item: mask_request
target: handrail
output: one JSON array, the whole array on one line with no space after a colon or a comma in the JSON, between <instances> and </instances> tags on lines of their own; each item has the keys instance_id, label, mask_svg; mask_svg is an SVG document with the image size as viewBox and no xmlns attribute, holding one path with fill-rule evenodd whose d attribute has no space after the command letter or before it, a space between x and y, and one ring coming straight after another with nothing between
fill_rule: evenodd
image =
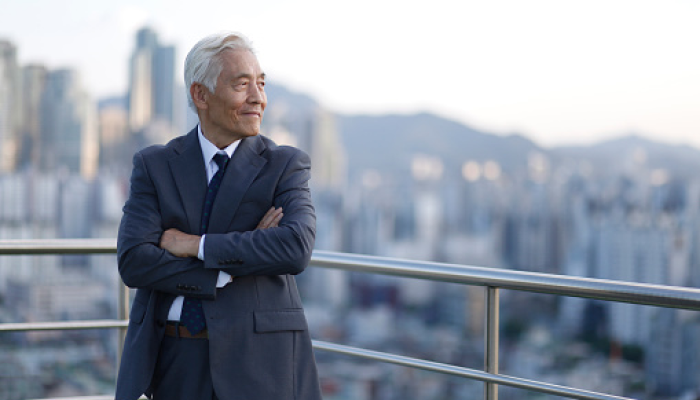
<instances>
[{"instance_id":1,"label":"handrail","mask_svg":"<svg viewBox=\"0 0 700 400\"><path fill-rule=\"evenodd\" d=\"M78 239L30 239L0 240L0 255L12 255L69 254L111 254L116 253L116 247L117 243L116 239L105 238L82 238Z\"/></svg>"},{"instance_id":2,"label":"handrail","mask_svg":"<svg viewBox=\"0 0 700 400\"><path fill-rule=\"evenodd\" d=\"M39 322L21 323L0 323L0 332L34 331L55 330L76 330L95 329L118 328L128 328L128 320L114 319L112 320L98 320L76 321Z\"/></svg>"},{"instance_id":3,"label":"handrail","mask_svg":"<svg viewBox=\"0 0 700 400\"><path fill-rule=\"evenodd\" d=\"M522 389L536 390L543 393L572 398L588 400L630 400L628 398L600 393L541 382L499 374L493 374L478 370L430 361L360 348L315 340L313 342L314 348L327 351L409 367L466 378L478 380L493 384L500 384Z\"/></svg>"},{"instance_id":4,"label":"handrail","mask_svg":"<svg viewBox=\"0 0 700 400\"><path fill-rule=\"evenodd\" d=\"M503 269L420 261L406 260L346 253L338 253L323 251L314 251L312 259L312 265L345 270L407 277L420 279L499 288L575 297L581 297L609 301L649 305L700 311L700 289L672 286L636 283L621 281L519 271Z\"/></svg>"},{"instance_id":5,"label":"handrail","mask_svg":"<svg viewBox=\"0 0 700 400\"><path fill-rule=\"evenodd\" d=\"M310 266L380 274L487 287L486 316L486 365L483 371L337 344L318 341L312 342L315 349L327 351L479 380L485 382L485 397L490 400L498 398L497 385L503 385L571 398L598 400L621 400L626 398L498 374L498 328L499 288L620 302L693 310L700 310L700 289L636 283L471 266L406 260L324 251L314 251ZM116 252L116 241L112 239L57 239L53 240L0 240L0 255L55 254L108 254ZM88 329L119 328L122 334L120 342L123 343L123 333L128 322L126 289L120 292L120 314L117 320L55 322L0 324L0 331Z\"/></svg>"},{"instance_id":6,"label":"handrail","mask_svg":"<svg viewBox=\"0 0 700 400\"><path fill-rule=\"evenodd\" d=\"M320 267L397 276L478 286L485 286L574 297L582 297L610 301L640 304L700 311L700 289L691 288L600 279L482 267L400 259L316 250L312 254L311 265ZM0 255L53 254L105 254L116 253L116 239L91 239L13 240L0 240Z\"/></svg>"}]
</instances>

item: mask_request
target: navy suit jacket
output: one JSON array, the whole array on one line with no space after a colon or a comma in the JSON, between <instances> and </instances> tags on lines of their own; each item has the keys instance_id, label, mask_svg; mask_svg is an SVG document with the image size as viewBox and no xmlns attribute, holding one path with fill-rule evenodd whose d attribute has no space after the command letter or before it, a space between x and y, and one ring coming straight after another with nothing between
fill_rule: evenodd
<instances>
[{"instance_id":1,"label":"navy suit jacket","mask_svg":"<svg viewBox=\"0 0 700 400\"><path fill-rule=\"evenodd\" d=\"M210 363L214 388L219 398L229 400L273 400L286 399L315 400L321 398L316 368L306 321L293 275L302 272L309 262L315 239L315 214L309 191L310 159L305 153L295 148L277 145L261 135L243 138L227 167L214 204L205 243L204 260L177 257L159 247L160 237L166 229L175 228L186 233L198 234L207 185L204 162L195 127L188 135L176 138L166 145L146 148L134 156L130 195L124 207L118 237L118 262L120 275L128 286L138 288L132 306L117 383L116 400L134 400L149 390L170 305L176 296L185 295L202 299L209 335ZM254 229L271 206L283 208L284 216L278 227L261 230ZM226 287L217 289L216 282L220 269L236 277Z\"/></svg>"}]
</instances>

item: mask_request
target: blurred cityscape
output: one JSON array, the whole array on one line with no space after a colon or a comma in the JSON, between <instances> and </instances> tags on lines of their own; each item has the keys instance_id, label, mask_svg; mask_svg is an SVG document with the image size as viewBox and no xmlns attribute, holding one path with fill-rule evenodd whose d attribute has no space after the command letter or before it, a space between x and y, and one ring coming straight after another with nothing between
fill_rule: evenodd
<instances>
[{"instance_id":1,"label":"blurred cityscape","mask_svg":"<svg viewBox=\"0 0 700 400\"><path fill-rule=\"evenodd\" d=\"M521 135L492 135L431 114L362 116L334 114L310 97L275 84L267 84L268 104L262 131L278 143L294 145L310 153L313 163L312 189L318 216L316 249L647 283L696 287L700 282L700 149L655 143L624 132L619 139L586 147L542 148ZM174 72L185 55L161 40L151 28L138 31L129 63L129 86L124 95L94 100L75 69L49 69L40 64L18 65L16 45L0 37L0 239L116 237L122 207L127 197L132 154L139 148L184 134L196 124L196 116L186 108L184 86ZM695 399L700 392L700 319L698 313L634 305L506 291L501 300L502 331L501 372L563 385L643 399ZM310 268L297 278L314 338L476 368L483 368L483 288ZM0 322L18 322L116 318L118 277L115 256L0 256ZM0 400L113 393L118 335L112 330L63 332L0 333ZM461 399L482 397L483 383L316 352L326 400ZM501 399L551 398L501 386Z\"/></svg>"}]
</instances>

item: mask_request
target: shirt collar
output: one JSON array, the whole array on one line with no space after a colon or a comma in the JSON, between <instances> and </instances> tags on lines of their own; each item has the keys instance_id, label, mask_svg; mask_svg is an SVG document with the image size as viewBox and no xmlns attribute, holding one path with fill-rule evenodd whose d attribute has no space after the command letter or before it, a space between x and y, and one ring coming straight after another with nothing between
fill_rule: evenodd
<instances>
[{"instance_id":1,"label":"shirt collar","mask_svg":"<svg viewBox=\"0 0 700 400\"><path fill-rule=\"evenodd\" d=\"M239 139L223 149L219 149L204 136L201 128L201 124L198 124L198 136L200 145L202 152L203 157L207 166L211 161L216 153L226 153L230 159L240 142Z\"/></svg>"}]
</instances>

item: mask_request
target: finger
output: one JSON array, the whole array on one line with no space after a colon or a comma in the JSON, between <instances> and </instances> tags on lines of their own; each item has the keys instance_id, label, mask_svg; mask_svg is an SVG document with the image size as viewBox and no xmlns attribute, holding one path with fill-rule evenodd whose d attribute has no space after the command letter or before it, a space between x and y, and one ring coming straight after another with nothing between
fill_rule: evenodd
<instances>
[{"instance_id":1,"label":"finger","mask_svg":"<svg viewBox=\"0 0 700 400\"><path fill-rule=\"evenodd\" d=\"M266 229L275 226L279 221L282 211L281 207L277 209L272 209L268 211L259 225L259 229Z\"/></svg>"},{"instance_id":2,"label":"finger","mask_svg":"<svg viewBox=\"0 0 700 400\"><path fill-rule=\"evenodd\" d=\"M278 210L273 207L271 207L267 212L264 219L269 222L274 216L277 212L277 211Z\"/></svg>"},{"instance_id":3,"label":"finger","mask_svg":"<svg viewBox=\"0 0 700 400\"><path fill-rule=\"evenodd\" d=\"M265 221L268 216L273 209L274 208L270 208L261 219L256 227L256 229L260 229L264 227L265 225Z\"/></svg>"},{"instance_id":4,"label":"finger","mask_svg":"<svg viewBox=\"0 0 700 400\"><path fill-rule=\"evenodd\" d=\"M274 207L273 207L268 210L259 223L257 227L257 229L263 229L267 228L270 222L274 217L274 213L275 211Z\"/></svg>"},{"instance_id":5,"label":"finger","mask_svg":"<svg viewBox=\"0 0 700 400\"><path fill-rule=\"evenodd\" d=\"M276 210L274 207L271 207L266 213L262 219L261 221L265 226L269 225L269 224L274 217Z\"/></svg>"},{"instance_id":6,"label":"finger","mask_svg":"<svg viewBox=\"0 0 700 400\"><path fill-rule=\"evenodd\" d=\"M260 228L264 228L269 224L271 219L273 218L272 216L275 211L275 209L274 208L270 208L263 216L258 225Z\"/></svg>"},{"instance_id":7,"label":"finger","mask_svg":"<svg viewBox=\"0 0 700 400\"><path fill-rule=\"evenodd\" d=\"M267 226L269 226L276 217L282 212L282 208L275 209L273 208L267 213L264 219Z\"/></svg>"},{"instance_id":8,"label":"finger","mask_svg":"<svg viewBox=\"0 0 700 400\"><path fill-rule=\"evenodd\" d=\"M283 218L284 214L280 212L273 220L270 225L269 227L277 227L282 218Z\"/></svg>"}]
</instances>

